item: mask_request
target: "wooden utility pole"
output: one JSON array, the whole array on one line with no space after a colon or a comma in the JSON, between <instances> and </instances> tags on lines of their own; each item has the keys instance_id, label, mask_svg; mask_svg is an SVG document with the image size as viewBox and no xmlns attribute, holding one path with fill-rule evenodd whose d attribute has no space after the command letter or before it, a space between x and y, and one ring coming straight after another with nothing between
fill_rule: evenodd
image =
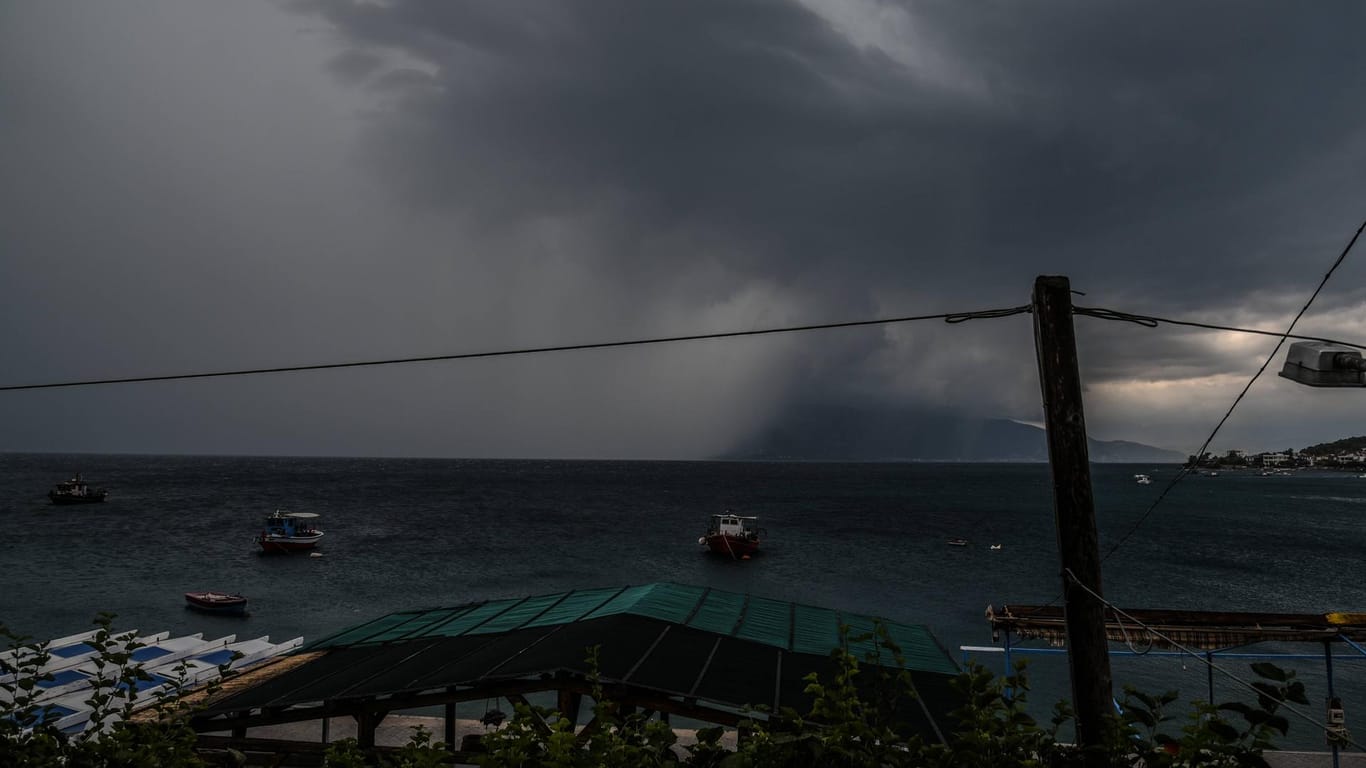
<instances>
[{"instance_id":1,"label":"wooden utility pole","mask_svg":"<svg viewBox=\"0 0 1366 768\"><path fill-rule=\"evenodd\" d=\"M1097 596L1103 594L1087 442L1073 324L1070 284L1065 276L1041 276L1036 279L1033 297L1034 327L1054 495L1055 520L1061 568L1068 653L1078 744L1085 749L1103 744L1103 721L1113 706L1112 683L1105 629L1104 605ZM1085 761L1088 766L1103 765L1102 755L1094 751ZM1095 596L1080 587L1077 582L1095 592Z\"/></svg>"}]
</instances>

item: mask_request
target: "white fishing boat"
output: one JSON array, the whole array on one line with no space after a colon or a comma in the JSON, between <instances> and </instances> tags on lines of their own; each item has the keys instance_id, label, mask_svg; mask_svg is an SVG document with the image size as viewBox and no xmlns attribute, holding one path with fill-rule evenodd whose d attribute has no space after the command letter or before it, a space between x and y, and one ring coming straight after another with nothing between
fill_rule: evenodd
<instances>
[{"instance_id":1,"label":"white fishing boat","mask_svg":"<svg viewBox=\"0 0 1366 768\"><path fill-rule=\"evenodd\" d=\"M266 518L262 532L255 540L262 548L264 552L292 552L312 549L323 536L323 532L315 527L314 521L320 516L316 513L300 512L290 512L277 509L273 514Z\"/></svg>"},{"instance_id":2,"label":"white fishing boat","mask_svg":"<svg viewBox=\"0 0 1366 768\"><path fill-rule=\"evenodd\" d=\"M1135 474L1134 476L1135 480L1138 484L1143 485L1151 484L1151 478L1146 474Z\"/></svg>"}]
</instances>

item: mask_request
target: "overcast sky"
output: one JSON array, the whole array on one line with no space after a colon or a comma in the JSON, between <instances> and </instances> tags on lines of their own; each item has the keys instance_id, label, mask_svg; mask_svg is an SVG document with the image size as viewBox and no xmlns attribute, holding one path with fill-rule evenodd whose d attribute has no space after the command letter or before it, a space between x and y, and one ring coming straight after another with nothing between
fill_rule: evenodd
<instances>
[{"instance_id":1,"label":"overcast sky","mask_svg":"<svg viewBox=\"0 0 1366 768\"><path fill-rule=\"evenodd\" d=\"M887 0L455 2L443 1L0 0L0 384L363 360L1009 307L1027 303L1037 274L1068 274L1084 305L1283 331L1366 214L1366 5L1342 3L891 2ZM0 450L504 457L702 458L724 451L798 404L831 402L938 409L1028 421L1041 419L1030 317L931 323L543 356L211 380L0 393ZM1077 317L1090 432L1192 453L1276 343L1267 337L1143 327ZM1282 354L1238 409L1214 447L1268 450L1366 433L1366 390L1313 390L1276 377ZM1366 343L1366 243L1331 279L1298 330Z\"/></svg>"}]
</instances>

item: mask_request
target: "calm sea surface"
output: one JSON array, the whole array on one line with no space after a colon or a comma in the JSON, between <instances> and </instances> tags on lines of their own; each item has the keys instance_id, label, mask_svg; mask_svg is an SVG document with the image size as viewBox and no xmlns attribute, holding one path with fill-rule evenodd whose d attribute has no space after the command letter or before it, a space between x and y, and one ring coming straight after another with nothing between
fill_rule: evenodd
<instances>
[{"instance_id":1,"label":"calm sea surface","mask_svg":"<svg viewBox=\"0 0 1366 768\"><path fill-rule=\"evenodd\" d=\"M0 622L42 639L83 631L97 611L115 611L118 627L178 633L314 638L391 611L602 586L673 580L927 624L956 657L962 644L991 644L983 614L987 604L1050 602L1060 590L1048 466L997 464L863 464L343 459L0 454ZM1263 477L1251 472L1187 478L1103 568L1106 597L1124 607L1303 612L1366 611L1361 553L1366 552L1366 478L1325 472ZM1169 465L1096 465L1092 473L1103 552L1125 534L1177 470ZM710 514L728 509L759 516L769 533L761 558L735 563L706 556L696 543ZM261 556L252 541L264 516L277 508L320 514L325 557ZM1115 677L1149 691L1179 687L1185 697L1206 697L1206 669L1196 662L1148 657L1114 660ZM229 590L250 596L252 615L245 619L207 617L184 610L182 592L197 589ZM1337 686L1347 697L1349 727L1366 714L1366 664L1348 650L1334 669ZM47 489L76 472L111 492L108 503L54 508L45 499ZM1064 660L1045 656L1033 661L1037 698L1048 703L1066 693ZM1310 686L1311 714L1322 718L1323 662L1289 663ZM1216 698L1232 697L1235 684L1219 679ZM945 546L950 536L970 539L967 549ZM1315 646L1287 646L1276 650L1319 654ZM1229 661L1230 670L1247 678L1246 661ZM1152 474L1153 485L1136 485L1135 472ZM975 656L999 669L1000 657Z\"/></svg>"}]
</instances>

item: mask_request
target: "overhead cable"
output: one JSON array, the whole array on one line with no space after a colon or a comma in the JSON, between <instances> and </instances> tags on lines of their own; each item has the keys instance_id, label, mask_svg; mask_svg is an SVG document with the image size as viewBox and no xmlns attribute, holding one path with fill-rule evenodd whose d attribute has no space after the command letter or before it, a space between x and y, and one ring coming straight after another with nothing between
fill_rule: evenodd
<instances>
[{"instance_id":1,"label":"overhead cable","mask_svg":"<svg viewBox=\"0 0 1366 768\"><path fill-rule=\"evenodd\" d=\"M1129 540L1144 524L1176 485L1192 472L1215 437L1251 388L1279 353L1286 340L1290 338L1296 325L1312 304L1328 281L1352 249L1366 228L1366 221L1363 221L1321 280L1309 298L1293 319L1284 333L1276 334L1279 339L1273 350L1237 396L1195 454L1191 462L1183 467L1164 488L1157 498L1121 538L1109 548L1102 558L1102 562L1106 561Z\"/></svg>"},{"instance_id":2,"label":"overhead cable","mask_svg":"<svg viewBox=\"0 0 1366 768\"><path fill-rule=\"evenodd\" d=\"M1064 572L1070 580L1112 611L1118 617L1122 616L1140 627L1152 636L1187 654L1259 696L1267 696L1301 719L1326 732L1329 726L1293 706L1289 702L1269 696L1266 691L1242 679L1215 663L1205 655L1183 645L1151 626L1134 617L1116 606L1097 593L1079 579L1071 569L1067 568ZM1344 735L1344 742L1361 750L1366 748Z\"/></svg>"},{"instance_id":3,"label":"overhead cable","mask_svg":"<svg viewBox=\"0 0 1366 768\"><path fill-rule=\"evenodd\" d=\"M513 356L610 348L765 335L877 325L887 325L928 320L943 320L949 323L960 323L971 319L1004 317L1029 312L1030 306L970 312L946 313L749 330L551 346L349 362L299 365L206 372L96 379L30 384L0 386L0 392L209 378L381 366L401 364Z\"/></svg>"},{"instance_id":4,"label":"overhead cable","mask_svg":"<svg viewBox=\"0 0 1366 768\"><path fill-rule=\"evenodd\" d=\"M1166 318L1157 316L1134 314L1105 308L1073 306L1074 314L1109 320L1129 322L1152 328L1165 324L1277 337L1299 340L1323 342L1362 349L1366 349L1366 344L1339 340L1322 337L1297 335L1273 331Z\"/></svg>"}]
</instances>

